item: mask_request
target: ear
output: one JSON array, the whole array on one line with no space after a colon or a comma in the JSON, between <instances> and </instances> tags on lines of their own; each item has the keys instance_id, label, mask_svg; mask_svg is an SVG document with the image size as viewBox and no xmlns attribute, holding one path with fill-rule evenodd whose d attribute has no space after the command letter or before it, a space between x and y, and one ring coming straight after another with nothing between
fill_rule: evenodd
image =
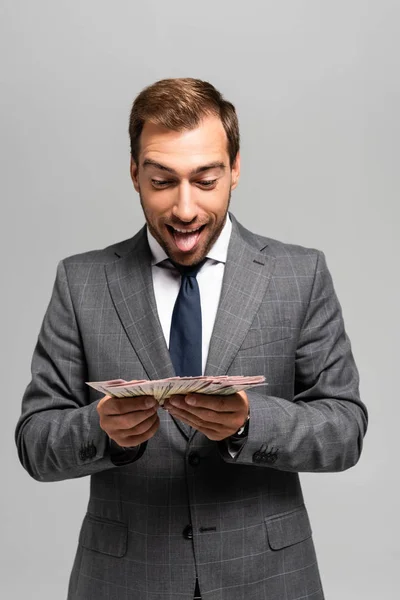
<instances>
[{"instance_id":1,"label":"ear","mask_svg":"<svg viewBox=\"0 0 400 600\"><path fill-rule=\"evenodd\" d=\"M240 152L238 151L234 162L231 171L231 175L232 181L231 186L231 190L235 189L237 187L240 175Z\"/></svg>"},{"instance_id":2,"label":"ear","mask_svg":"<svg viewBox=\"0 0 400 600\"><path fill-rule=\"evenodd\" d=\"M130 162L130 173L133 184L136 191L139 192L138 170L138 166L134 160L132 156L131 155Z\"/></svg>"}]
</instances>

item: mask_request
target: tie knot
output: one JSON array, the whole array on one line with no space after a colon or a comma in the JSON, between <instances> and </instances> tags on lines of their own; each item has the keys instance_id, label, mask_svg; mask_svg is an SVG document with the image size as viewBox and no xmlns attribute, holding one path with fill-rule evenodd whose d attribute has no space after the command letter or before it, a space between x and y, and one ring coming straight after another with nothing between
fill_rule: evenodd
<instances>
[{"instance_id":1,"label":"tie knot","mask_svg":"<svg viewBox=\"0 0 400 600\"><path fill-rule=\"evenodd\" d=\"M184 266L185 265L180 265L172 261L171 261L174 266L180 273L182 277L192 277L196 278L197 275L199 271L205 262L206 262L207 258L204 258L202 261L194 265Z\"/></svg>"}]
</instances>

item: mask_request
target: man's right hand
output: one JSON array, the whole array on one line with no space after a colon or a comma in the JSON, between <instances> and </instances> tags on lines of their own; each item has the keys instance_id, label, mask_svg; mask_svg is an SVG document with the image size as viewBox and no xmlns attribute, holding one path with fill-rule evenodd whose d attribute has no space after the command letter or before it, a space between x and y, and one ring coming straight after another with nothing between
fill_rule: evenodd
<instances>
[{"instance_id":1,"label":"man's right hand","mask_svg":"<svg viewBox=\"0 0 400 600\"><path fill-rule=\"evenodd\" d=\"M159 418L157 413L158 403L152 396L145 396L121 398L112 397L107 395L100 400L97 406L97 410L100 417L100 426L119 446L128 447L132 447L137 446L151 438L156 432L159 426Z\"/></svg>"}]
</instances>

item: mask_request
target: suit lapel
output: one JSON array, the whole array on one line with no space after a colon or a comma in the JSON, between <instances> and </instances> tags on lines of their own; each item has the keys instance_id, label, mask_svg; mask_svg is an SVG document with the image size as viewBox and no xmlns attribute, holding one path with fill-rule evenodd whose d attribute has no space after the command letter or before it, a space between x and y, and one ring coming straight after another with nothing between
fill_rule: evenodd
<instances>
[{"instance_id":1,"label":"suit lapel","mask_svg":"<svg viewBox=\"0 0 400 600\"><path fill-rule=\"evenodd\" d=\"M231 213L232 229L219 304L210 344L204 375L221 375L226 374L249 329L268 287L275 265L275 257L267 252L265 242L260 242L258 237L247 230L238 223ZM108 285L117 313L133 347L146 372L149 379L158 379L172 377L175 373L159 319L154 292L151 269L151 253L148 245L145 226L134 237L129 252L116 261L105 266ZM186 438L194 434L188 426L178 420L173 419Z\"/></svg>"},{"instance_id":2,"label":"suit lapel","mask_svg":"<svg viewBox=\"0 0 400 600\"><path fill-rule=\"evenodd\" d=\"M275 265L275 257L267 252L265 242L240 225L231 214L232 230L229 244L219 305L211 339L205 371L205 375L222 375L226 374L249 329L268 287Z\"/></svg>"},{"instance_id":3,"label":"suit lapel","mask_svg":"<svg viewBox=\"0 0 400 600\"><path fill-rule=\"evenodd\" d=\"M108 285L115 308L128 337L146 372L149 379L160 379L175 376L175 372L170 357L158 315L153 285L151 267L151 252L147 242L146 229L144 226L134 238L129 252L118 260L105 266ZM184 435L188 437L191 429L181 422L174 419L177 425Z\"/></svg>"}]
</instances>

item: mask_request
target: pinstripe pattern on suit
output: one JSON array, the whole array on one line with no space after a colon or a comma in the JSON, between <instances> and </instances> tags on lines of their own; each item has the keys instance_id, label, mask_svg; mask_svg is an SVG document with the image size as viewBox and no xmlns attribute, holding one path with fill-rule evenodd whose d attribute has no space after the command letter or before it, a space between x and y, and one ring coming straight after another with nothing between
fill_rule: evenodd
<instances>
[{"instance_id":1,"label":"pinstripe pattern on suit","mask_svg":"<svg viewBox=\"0 0 400 600\"><path fill-rule=\"evenodd\" d=\"M243 228L231 214L233 226L220 301L206 365L206 374L265 374L269 386L248 392L251 415L248 439L233 460L227 452L224 442L213 442L161 411L159 429L138 460L117 468L112 462L105 432L100 429L96 406L101 395L83 382L120 377L125 379L169 377L174 373L156 310L145 229L129 240L60 261L52 295L41 328L32 361L32 379L25 392L15 435L20 459L27 471L38 481L52 481L91 475L90 496L70 579L68 600L135 599L192 600L197 571L203 600L264 600L322 600L323 594L308 515L298 475L301 471L330 472L348 469L358 462L367 425L367 411L359 396L359 377L325 257L321 251L258 236ZM181 535L189 520L192 524L193 540ZM92 444L96 452L79 452L84 444ZM257 452L267 458L255 462Z\"/></svg>"}]
</instances>

